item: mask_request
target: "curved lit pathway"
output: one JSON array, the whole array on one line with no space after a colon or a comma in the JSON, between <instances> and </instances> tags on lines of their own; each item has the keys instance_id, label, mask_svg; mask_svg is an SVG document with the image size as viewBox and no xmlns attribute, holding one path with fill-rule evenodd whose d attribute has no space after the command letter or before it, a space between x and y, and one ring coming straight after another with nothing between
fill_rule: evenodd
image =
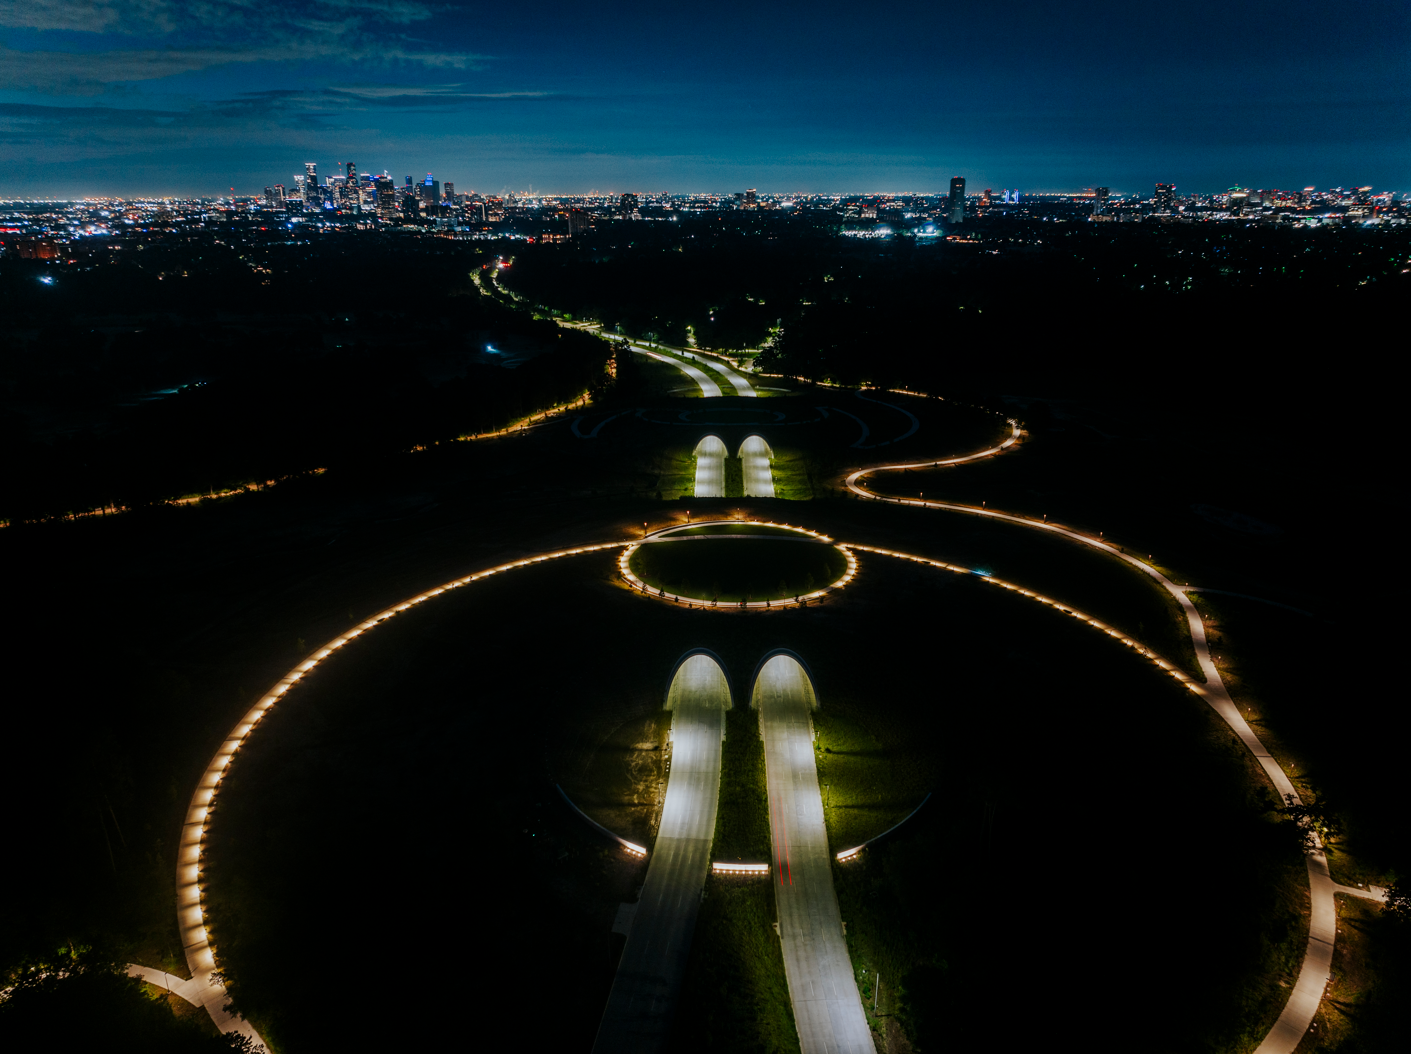
<instances>
[{"instance_id":1,"label":"curved lit pathway","mask_svg":"<svg viewBox=\"0 0 1411 1054\"><path fill-rule=\"evenodd\" d=\"M708 655L695 654L678 668L668 692L667 706L672 712L670 772L659 828L645 880L594 1047L597 1054L646 1054L663 1049L685 967L710 862L718 801L725 711L732 705L728 683L719 665Z\"/></svg>"},{"instance_id":2,"label":"curved lit pathway","mask_svg":"<svg viewBox=\"0 0 1411 1054\"><path fill-rule=\"evenodd\" d=\"M1191 690L1202 696L1244 743L1273 784L1281 800L1301 800L1294 786L1236 708L1212 659L1200 614L1183 589L1155 568L1102 539L1060 525L1000 511L946 502L887 497L866 489L860 480L877 472L958 464L998 454L1015 443L1020 431L1017 422L1011 421L1011 436L997 447L962 457L923 462L877 466L852 472L845 481L849 490L866 499L972 515L1046 531L1103 552L1126 563L1154 580L1171 595L1184 612L1204 684L1191 684ZM1299 977L1286 1006L1255 1054L1293 1054L1315 1016L1329 977L1336 930L1335 891L1324 852L1317 847L1306 856L1311 904L1309 939Z\"/></svg>"},{"instance_id":3,"label":"curved lit pathway","mask_svg":"<svg viewBox=\"0 0 1411 1054\"><path fill-rule=\"evenodd\" d=\"M176 884L178 927L191 979L183 984L197 999L183 993L183 997L204 1006L221 1032L237 1032L262 1045L263 1041L255 1030L242 1016L224 1011L231 998L220 978L203 911L203 846L207 819L227 767L264 715L307 673L337 651L381 623L443 593L501 573L555 559L619 547L629 543L613 542L582 546L515 561L453 580L380 612L337 637L288 672L238 722L210 760L189 803L179 842Z\"/></svg>"},{"instance_id":4,"label":"curved lit pathway","mask_svg":"<svg viewBox=\"0 0 1411 1054\"><path fill-rule=\"evenodd\" d=\"M833 883L832 866L817 775L810 712L817 703L807 675L795 658L777 654L761 668L753 688L751 705L758 708L764 745L770 813L774 884L785 971L802 1054L875 1054L875 1047L862 1005L843 933L841 915Z\"/></svg>"}]
</instances>

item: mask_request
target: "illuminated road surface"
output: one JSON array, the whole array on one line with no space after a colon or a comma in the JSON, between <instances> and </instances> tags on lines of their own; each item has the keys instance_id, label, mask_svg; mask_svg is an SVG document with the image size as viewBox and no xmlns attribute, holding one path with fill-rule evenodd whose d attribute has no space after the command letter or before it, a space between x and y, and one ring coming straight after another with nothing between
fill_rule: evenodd
<instances>
[{"instance_id":1,"label":"illuminated road surface","mask_svg":"<svg viewBox=\"0 0 1411 1054\"><path fill-rule=\"evenodd\" d=\"M708 871L717 810L725 710L731 706L729 687L719 666L710 657L698 654L688 659L675 674L666 705L673 711L671 767L658 835L651 854L647 875L594 1047L597 1054L659 1051L663 1048L684 971Z\"/></svg>"},{"instance_id":2,"label":"illuminated road surface","mask_svg":"<svg viewBox=\"0 0 1411 1054\"><path fill-rule=\"evenodd\" d=\"M754 435L746 438L739 449L743 464L744 496L749 497L775 497L775 492L770 465L772 450L761 436Z\"/></svg>"},{"instance_id":3,"label":"illuminated road surface","mask_svg":"<svg viewBox=\"0 0 1411 1054\"><path fill-rule=\"evenodd\" d=\"M756 681L751 705L758 706L765 750L773 851L773 874L786 975L802 1054L876 1054L873 1039L865 1017L842 930L842 921L835 891L815 761L810 712L815 699L808 678L795 659L779 654L765 664Z\"/></svg>"},{"instance_id":4,"label":"illuminated road surface","mask_svg":"<svg viewBox=\"0 0 1411 1054\"><path fill-rule=\"evenodd\" d=\"M676 366L696 379L706 397L720 396L724 394L717 384L701 371L680 360L688 360L706 365L728 381L735 395L746 397L757 397L757 393L748 379L720 360L701 356L684 350L670 349L670 356L661 354L647 346L636 342L629 342L634 349Z\"/></svg>"},{"instance_id":5,"label":"illuminated road surface","mask_svg":"<svg viewBox=\"0 0 1411 1054\"><path fill-rule=\"evenodd\" d=\"M722 440L712 435L702 438L693 452L696 458L696 470L694 495L698 497L725 497L724 468L724 459L728 452Z\"/></svg>"},{"instance_id":6,"label":"illuminated road surface","mask_svg":"<svg viewBox=\"0 0 1411 1054\"><path fill-rule=\"evenodd\" d=\"M1272 783L1280 799L1302 801L1294 786L1234 704L1211 656L1201 616L1184 590L1155 568L1105 540L1057 524L990 509L944 502L886 497L864 488L861 477L881 471L959 464L997 454L1014 443L1020 432L1017 423L1011 421L1012 435L1000 446L966 456L937 461L877 466L849 474L845 484L860 496L892 503L964 513L1045 531L1107 553L1151 577L1171 595L1185 614L1193 646L1205 683L1195 688L1245 745ZM1281 1015L1254 1054L1292 1054L1306 1034L1318 1008L1330 974L1336 930L1336 893L1324 851L1317 847L1306 855L1311 905L1309 938L1298 979Z\"/></svg>"},{"instance_id":7,"label":"illuminated road surface","mask_svg":"<svg viewBox=\"0 0 1411 1054\"><path fill-rule=\"evenodd\" d=\"M688 375L700 387L703 397L721 397L723 393L717 382L695 366L690 365L673 356L665 355L634 344L633 348L638 352L677 368Z\"/></svg>"},{"instance_id":8,"label":"illuminated road surface","mask_svg":"<svg viewBox=\"0 0 1411 1054\"><path fill-rule=\"evenodd\" d=\"M736 395L747 397L757 397L757 392L751 384L749 380L722 361L713 358L708 360L697 357L685 351L679 353L697 361L706 362L726 379L734 389Z\"/></svg>"}]
</instances>

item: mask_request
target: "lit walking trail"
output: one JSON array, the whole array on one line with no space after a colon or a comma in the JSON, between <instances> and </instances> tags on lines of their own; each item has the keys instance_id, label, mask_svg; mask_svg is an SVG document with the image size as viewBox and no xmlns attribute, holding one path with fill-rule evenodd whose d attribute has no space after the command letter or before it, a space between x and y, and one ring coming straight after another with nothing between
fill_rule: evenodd
<instances>
[{"instance_id":1,"label":"lit walking trail","mask_svg":"<svg viewBox=\"0 0 1411 1054\"><path fill-rule=\"evenodd\" d=\"M727 448L719 437L712 435L702 438L695 448L696 468L694 495L698 497L725 497L724 468L724 460L727 454Z\"/></svg>"},{"instance_id":2,"label":"lit walking trail","mask_svg":"<svg viewBox=\"0 0 1411 1054\"><path fill-rule=\"evenodd\" d=\"M786 976L802 1054L876 1054L861 1002L843 934L840 911L834 888L829 850L815 762L810 712L816 701L808 676L797 661L786 655L774 655L759 672L750 705L758 707L764 741L773 851L773 873Z\"/></svg>"},{"instance_id":3,"label":"lit walking trail","mask_svg":"<svg viewBox=\"0 0 1411 1054\"><path fill-rule=\"evenodd\" d=\"M645 1054L663 1049L685 967L707 875L716 820L725 711L732 706L728 684L720 667L707 655L697 654L686 660L677 671L668 693L667 708L673 710L671 768L659 829L642 891L593 1050L599 1054Z\"/></svg>"},{"instance_id":4,"label":"lit walking trail","mask_svg":"<svg viewBox=\"0 0 1411 1054\"><path fill-rule=\"evenodd\" d=\"M1001 445L972 455L930 462L876 466L851 473L846 480L847 488L862 497L898 504L963 513L1043 530L1109 554L1151 577L1171 595L1184 612L1204 684L1190 684L1191 691L1202 696L1247 747L1272 783L1280 799L1302 801L1290 780L1244 719L1229 694L1211 657L1201 617L1182 586L1177 585L1155 568L1102 539L1057 524L990 509L937 501L886 497L866 489L860 482L864 476L884 471L958 464L997 454L1014 443L1019 434L1018 423L1011 421L1012 435ZM1298 980L1285 1008L1254 1054L1292 1054L1308 1030L1319 1005L1330 974L1336 930L1335 888L1324 852L1319 846L1306 855L1311 905L1309 938Z\"/></svg>"},{"instance_id":5,"label":"lit walking trail","mask_svg":"<svg viewBox=\"0 0 1411 1054\"><path fill-rule=\"evenodd\" d=\"M739 454L743 461L744 497L776 497L770 464L773 454L768 444L761 436L753 435L746 438L740 448Z\"/></svg>"},{"instance_id":6,"label":"lit walking trail","mask_svg":"<svg viewBox=\"0 0 1411 1054\"><path fill-rule=\"evenodd\" d=\"M205 829L223 777L244 742L257 729L262 717L314 668L347 645L384 622L446 592L509 571L567 557L620 548L625 543L611 542L584 545L525 558L464 576L417 595L372 616L337 637L294 667L246 712L212 756L193 793L180 834L176 875L176 894L178 926L191 979L171 988L189 1001L205 1007L221 1032L239 1032L262 1048L264 1043L246 1019L223 1009L231 999L219 974L203 910ZM149 969L133 965L139 971Z\"/></svg>"}]
</instances>

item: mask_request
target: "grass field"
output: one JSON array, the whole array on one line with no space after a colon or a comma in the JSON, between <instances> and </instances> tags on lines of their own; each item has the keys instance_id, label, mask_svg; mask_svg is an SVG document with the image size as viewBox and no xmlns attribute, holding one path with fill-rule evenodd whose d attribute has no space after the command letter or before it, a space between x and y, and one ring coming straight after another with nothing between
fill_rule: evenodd
<instances>
[{"instance_id":1,"label":"grass field","mask_svg":"<svg viewBox=\"0 0 1411 1054\"><path fill-rule=\"evenodd\" d=\"M790 598L822 588L840 578L847 570L846 556L836 547L812 541L749 539L728 540L665 540L641 545L628 561L632 572L648 584L688 597L732 602Z\"/></svg>"},{"instance_id":2,"label":"grass field","mask_svg":"<svg viewBox=\"0 0 1411 1054\"><path fill-rule=\"evenodd\" d=\"M1260 799L1242 754L1196 699L1103 634L973 579L884 561L824 605L750 615L679 609L614 586L612 555L597 554L502 575L403 615L312 673L274 711L228 773L211 825L207 912L233 992L285 1054L322 1049L328 1004L347 990L343 971L310 971L309 962L403 962L415 952L435 962L473 947L499 970L556 993L556 1014L532 1023L532 1045L578 1049L590 1043L616 962L610 924L619 902L633 899L644 870L554 802L554 782L604 821L652 798L652 738L674 661L691 647L720 654L739 698L763 653L782 646L803 654L815 676L830 838L846 842L876 833L932 789L934 801L903 829L834 872L856 967L883 974L880 1008L921 1043L972 1043L1001 1018L1019 1042L1036 1042L1102 978L1104 1015L1083 1025L1087 1046L1120 1046L1158 1016L1174 1050L1236 1048L1246 1025L1268 1017L1288 963L1301 953L1297 858ZM793 1050L768 882L709 881L684 1003L704 1025L680 1040L691 1048ZM722 853L752 857L767 844L759 798L757 733L744 706L729 714L717 846ZM459 1017L432 1013L409 1019L392 1005L363 1008L359 1030L432 1045L458 1033ZM1055 931L1077 921L1086 939L1064 943L1063 970L1049 970Z\"/></svg>"}]
</instances>

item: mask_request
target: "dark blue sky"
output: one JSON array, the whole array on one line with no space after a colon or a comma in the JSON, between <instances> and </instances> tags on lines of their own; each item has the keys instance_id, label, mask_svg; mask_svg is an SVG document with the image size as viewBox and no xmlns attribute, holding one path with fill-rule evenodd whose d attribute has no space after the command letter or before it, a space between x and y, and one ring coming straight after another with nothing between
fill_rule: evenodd
<instances>
[{"instance_id":1,"label":"dark blue sky","mask_svg":"<svg viewBox=\"0 0 1411 1054\"><path fill-rule=\"evenodd\" d=\"M1129 3L857 6L825 3L583 6L381 0L0 0L0 196L117 193L249 193L291 178L307 159L329 173L343 160L399 178L430 170L464 190L623 191L938 191L957 173L978 187L1060 190L1097 185L1147 193L1158 179L1189 189L1354 185L1411 191L1411 5L1402 0L1364 0L1354 6L1272 1L1139 5Z\"/></svg>"}]
</instances>

